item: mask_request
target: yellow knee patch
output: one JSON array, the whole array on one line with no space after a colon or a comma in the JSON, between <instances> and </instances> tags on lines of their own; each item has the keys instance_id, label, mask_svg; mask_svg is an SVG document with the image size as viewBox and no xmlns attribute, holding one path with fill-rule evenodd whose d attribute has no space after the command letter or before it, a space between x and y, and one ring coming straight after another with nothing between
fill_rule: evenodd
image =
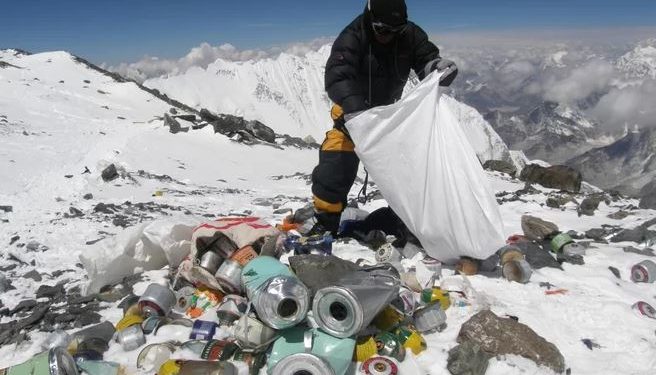
<instances>
[{"instance_id":1,"label":"yellow knee patch","mask_svg":"<svg viewBox=\"0 0 656 375\"><path fill-rule=\"evenodd\" d=\"M331 117L334 121L343 116L343 111L342 107L336 104L334 104L331 108Z\"/></svg>"},{"instance_id":2,"label":"yellow knee patch","mask_svg":"<svg viewBox=\"0 0 656 375\"><path fill-rule=\"evenodd\" d=\"M352 141L341 131L336 129L332 129L326 133L326 137L322 145L321 150L324 151L334 151L353 152L355 147Z\"/></svg>"},{"instance_id":3,"label":"yellow knee patch","mask_svg":"<svg viewBox=\"0 0 656 375\"><path fill-rule=\"evenodd\" d=\"M313 200L314 206L316 210L331 213L340 213L343 209L343 205L341 202L337 203L331 203L323 200L315 195L313 195Z\"/></svg>"}]
</instances>

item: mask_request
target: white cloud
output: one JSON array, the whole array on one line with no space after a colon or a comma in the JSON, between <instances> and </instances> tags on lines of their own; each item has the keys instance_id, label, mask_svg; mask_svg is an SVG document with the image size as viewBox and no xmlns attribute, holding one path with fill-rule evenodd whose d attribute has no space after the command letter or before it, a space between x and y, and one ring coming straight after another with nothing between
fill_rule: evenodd
<instances>
[{"instance_id":1,"label":"white cloud","mask_svg":"<svg viewBox=\"0 0 656 375\"><path fill-rule=\"evenodd\" d=\"M545 99L561 103L572 103L586 98L593 93L605 90L614 78L618 76L613 66L607 62L599 60L594 60L572 70L562 79L548 78L544 84L544 95Z\"/></svg>"},{"instance_id":2,"label":"white cloud","mask_svg":"<svg viewBox=\"0 0 656 375\"><path fill-rule=\"evenodd\" d=\"M656 98L656 80L648 80L641 83L621 88L614 88L607 94L603 96L591 112L594 115L607 126L616 128L625 126L625 124L630 126L637 125L644 127L649 126L656 126L656 107L654 98Z\"/></svg>"}]
</instances>

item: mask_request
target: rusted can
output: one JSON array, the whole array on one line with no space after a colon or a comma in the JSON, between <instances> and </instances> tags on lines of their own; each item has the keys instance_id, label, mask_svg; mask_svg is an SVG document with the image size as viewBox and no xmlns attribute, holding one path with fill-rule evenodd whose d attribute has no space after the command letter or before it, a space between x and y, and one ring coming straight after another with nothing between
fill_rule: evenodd
<instances>
[{"instance_id":1,"label":"rusted can","mask_svg":"<svg viewBox=\"0 0 656 375\"><path fill-rule=\"evenodd\" d=\"M532 274L532 270L528 262L522 259L523 260L515 260L509 261L503 264L502 271L503 276L509 281L513 281L524 284L528 283Z\"/></svg>"},{"instance_id":2,"label":"rusted can","mask_svg":"<svg viewBox=\"0 0 656 375\"><path fill-rule=\"evenodd\" d=\"M142 315L146 317L153 315L165 316L169 314L171 310L176 303L176 295L167 287L156 283L152 283L147 288L140 298L139 301L139 306L142 312Z\"/></svg>"},{"instance_id":3,"label":"rusted can","mask_svg":"<svg viewBox=\"0 0 656 375\"><path fill-rule=\"evenodd\" d=\"M226 259L219 268L215 275L215 277L219 283L226 293L231 294L237 294L241 293L241 281L242 269L241 265L237 262L230 259Z\"/></svg>"},{"instance_id":4,"label":"rusted can","mask_svg":"<svg viewBox=\"0 0 656 375\"><path fill-rule=\"evenodd\" d=\"M252 246L248 245L238 250L234 253L230 259L236 262L243 267L247 265L250 261L254 259L259 255Z\"/></svg>"},{"instance_id":5,"label":"rusted can","mask_svg":"<svg viewBox=\"0 0 656 375\"><path fill-rule=\"evenodd\" d=\"M648 317L654 319L656 319L656 309L650 305L646 302L642 301L635 303L632 307L634 311L636 311L639 315Z\"/></svg>"},{"instance_id":6,"label":"rusted can","mask_svg":"<svg viewBox=\"0 0 656 375\"><path fill-rule=\"evenodd\" d=\"M219 255L211 251L207 251L200 259L200 266L212 274L216 273L223 260Z\"/></svg>"},{"instance_id":7,"label":"rusted can","mask_svg":"<svg viewBox=\"0 0 656 375\"><path fill-rule=\"evenodd\" d=\"M178 314L183 315L186 313L189 308L193 306L193 302L194 296L196 292L196 288L188 286L186 286L175 292L176 298L176 303L174 307L173 306L173 311Z\"/></svg>"},{"instance_id":8,"label":"rusted can","mask_svg":"<svg viewBox=\"0 0 656 375\"><path fill-rule=\"evenodd\" d=\"M229 345L234 345L234 342L226 340L210 340L205 346L201 354L201 359L216 361L225 359L224 352ZM233 354L231 353L228 357L229 357Z\"/></svg>"},{"instance_id":9,"label":"rusted can","mask_svg":"<svg viewBox=\"0 0 656 375\"><path fill-rule=\"evenodd\" d=\"M631 272L631 278L633 282L640 283L654 283L656 280L656 263L649 260L645 260L633 266Z\"/></svg>"},{"instance_id":10,"label":"rusted can","mask_svg":"<svg viewBox=\"0 0 656 375\"><path fill-rule=\"evenodd\" d=\"M398 365L389 358L383 357L374 357L365 361L362 365L360 370L361 374L368 375L397 375L399 372Z\"/></svg>"}]
</instances>

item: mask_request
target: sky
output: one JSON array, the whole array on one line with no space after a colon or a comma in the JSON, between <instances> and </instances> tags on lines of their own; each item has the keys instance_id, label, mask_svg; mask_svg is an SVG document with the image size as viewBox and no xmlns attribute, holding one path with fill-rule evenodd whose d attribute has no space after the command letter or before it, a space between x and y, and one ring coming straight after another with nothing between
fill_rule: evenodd
<instances>
[{"instance_id":1,"label":"sky","mask_svg":"<svg viewBox=\"0 0 656 375\"><path fill-rule=\"evenodd\" d=\"M320 0L304 1L282 0L229 0L94 0L22 1L4 0L0 8L0 48L18 48L33 52L65 50L84 57L94 62L112 64L135 61L145 56L168 58L184 55L192 47L205 42L214 45L229 43L241 49L265 48L324 37L334 37L364 8L365 0ZM656 1L650 0L448 0L407 0L410 18L431 34L477 32L484 31L561 30L571 28L600 28L656 26Z\"/></svg>"}]
</instances>

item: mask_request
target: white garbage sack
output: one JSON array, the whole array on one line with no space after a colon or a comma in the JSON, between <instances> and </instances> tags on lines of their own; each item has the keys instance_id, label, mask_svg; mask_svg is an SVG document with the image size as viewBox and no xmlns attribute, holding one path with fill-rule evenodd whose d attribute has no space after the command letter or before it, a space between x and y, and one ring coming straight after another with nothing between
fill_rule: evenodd
<instances>
[{"instance_id":1,"label":"white garbage sack","mask_svg":"<svg viewBox=\"0 0 656 375\"><path fill-rule=\"evenodd\" d=\"M97 293L103 286L120 282L125 277L145 271L160 269L167 265L176 267L190 254L192 231L202 221L188 217L178 217L180 218L163 219L140 225L120 233L116 237L102 241L97 244L86 253L80 256L80 260L88 275L88 282L83 290L85 294Z\"/></svg>"},{"instance_id":2,"label":"white garbage sack","mask_svg":"<svg viewBox=\"0 0 656 375\"><path fill-rule=\"evenodd\" d=\"M498 205L486 176L474 151L456 118L446 105L439 86L439 73L433 73L402 99L392 105L370 109L349 121L346 126L356 146L355 151L391 207L421 242L429 256L450 264L463 255L484 260L504 245L503 224Z\"/></svg>"}]
</instances>

